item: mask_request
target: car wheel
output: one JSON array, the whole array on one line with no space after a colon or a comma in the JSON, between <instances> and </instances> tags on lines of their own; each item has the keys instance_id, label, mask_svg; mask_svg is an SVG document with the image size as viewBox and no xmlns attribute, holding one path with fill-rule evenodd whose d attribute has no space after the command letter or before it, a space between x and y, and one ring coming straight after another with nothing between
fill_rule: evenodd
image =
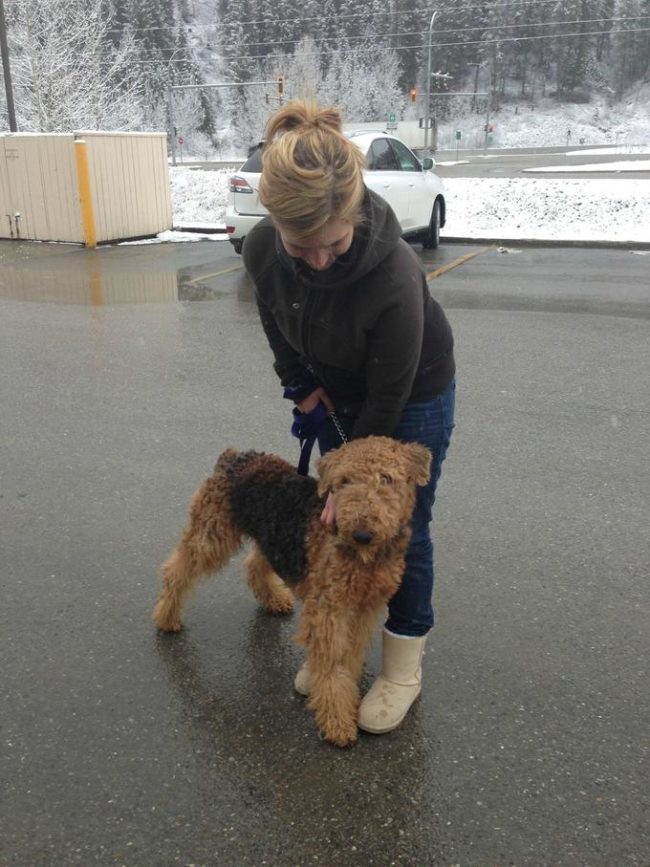
<instances>
[{"instance_id":1,"label":"car wheel","mask_svg":"<svg viewBox=\"0 0 650 867\"><path fill-rule=\"evenodd\" d=\"M231 240L231 243L234 249L235 253L241 255L243 246L244 238L239 239Z\"/></svg>"},{"instance_id":2,"label":"car wheel","mask_svg":"<svg viewBox=\"0 0 650 867\"><path fill-rule=\"evenodd\" d=\"M433 206L432 213L429 226L423 238L423 247L426 249L434 249L438 247L440 239L441 213L440 202L436 200Z\"/></svg>"}]
</instances>

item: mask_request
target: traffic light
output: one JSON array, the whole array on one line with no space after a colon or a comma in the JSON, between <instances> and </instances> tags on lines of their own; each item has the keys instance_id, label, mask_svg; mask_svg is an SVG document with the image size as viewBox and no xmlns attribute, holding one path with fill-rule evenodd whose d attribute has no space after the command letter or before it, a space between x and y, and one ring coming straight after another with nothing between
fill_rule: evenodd
<instances>
[{"instance_id":1,"label":"traffic light","mask_svg":"<svg viewBox=\"0 0 650 867\"><path fill-rule=\"evenodd\" d=\"M410 99L412 103L415 103L417 98L417 91L414 87L410 89Z\"/></svg>"},{"instance_id":2,"label":"traffic light","mask_svg":"<svg viewBox=\"0 0 650 867\"><path fill-rule=\"evenodd\" d=\"M284 90L284 77L280 75L277 79L277 86L278 96L282 97Z\"/></svg>"}]
</instances>

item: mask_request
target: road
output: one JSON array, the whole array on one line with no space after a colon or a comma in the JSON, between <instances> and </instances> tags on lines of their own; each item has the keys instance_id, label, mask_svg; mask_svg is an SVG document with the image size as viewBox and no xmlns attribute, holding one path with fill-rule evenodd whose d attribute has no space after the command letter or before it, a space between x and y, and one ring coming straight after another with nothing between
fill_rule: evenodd
<instances>
[{"instance_id":1,"label":"road","mask_svg":"<svg viewBox=\"0 0 650 867\"><path fill-rule=\"evenodd\" d=\"M589 149L581 147L548 149L526 149L475 151L440 151L436 153L436 171L442 177L528 177L555 178L650 179L650 172L647 167L650 154L592 154ZM605 170L607 164L637 162L645 167L637 171ZM532 169L550 166L562 167L561 171L535 173ZM588 165L599 165L599 170L590 172L576 169ZM575 171L567 171L565 167L573 167Z\"/></svg>"},{"instance_id":2,"label":"road","mask_svg":"<svg viewBox=\"0 0 650 867\"><path fill-rule=\"evenodd\" d=\"M577 145L564 148L534 148L473 150L467 149L438 150L435 155L437 163L436 172L442 177L531 177L554 178L609 178L650 179L650 172L647 168L650 154L597 153L602 147ZM591 172L566 170L566 166L575 167L596 164L600 166L620 162L637 162L646 166L636 171L602 170ZM186 163L207 170L216 170L229 167L237 169L242 162L220 162ZM561 171L537 173L528 170L548 166L564 167Z\"/></svg>"},{"instance_id":3,"label":"road","mask_svg":"<svg viewBox=\"0 0 650 867\"><path fill-rule=\"evenodd\" d=\"M341 752L319 740L310 716L290 686L301 657L291 640L296 618L276 619L259 612L241 579L241 559L197 592L180 635L158 636L148 618L157 593L157 569L180 533L190 493L227 445L267 449L295 461L297 450L258 322L249 282L226 241L84 250L69 246L0 242L0 518L2 529L2 603L0 865L78 865L390 865L639 865L650 863L647 773L650 639L648 585L650 302L650 257L628 251L444 246L424 257L432 292L445 303L458 343L458 423L436 503L437 623L425 660L425 692L401 729L383 737L362 736L355 748ZM380 665L376 644L369 659L365 686Z\"/></svg>"}]
</instances>

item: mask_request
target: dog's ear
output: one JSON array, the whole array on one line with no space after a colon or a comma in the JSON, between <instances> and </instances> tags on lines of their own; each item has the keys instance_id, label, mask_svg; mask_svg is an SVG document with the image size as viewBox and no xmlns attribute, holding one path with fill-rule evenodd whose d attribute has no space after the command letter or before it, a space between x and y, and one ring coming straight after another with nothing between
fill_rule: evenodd
<instances>
[{"instance_id":1,"label":"dog's ear","mask_svg":"<svg viewBox=\"0 0 650 867\"><path fill-rule=\"evenodd\" d=\"M428 448L417 443L409 443L404 446L408 450L409 464L409 474L418 486L422 486L426 485L430 478L432 455Z\"/></svg>"},{"instance_id":2,"label":"dog's ear","mask_svg":"<svg viewBox=\"0 0 650 867\"><path fill-rule=\"evenodd\" d=\"M331 471L336 450L332 450L319 459L316 465L319 479L318 484L318 494L322 497L327 494L331 487Z\"/></svg>"}]
</instances>

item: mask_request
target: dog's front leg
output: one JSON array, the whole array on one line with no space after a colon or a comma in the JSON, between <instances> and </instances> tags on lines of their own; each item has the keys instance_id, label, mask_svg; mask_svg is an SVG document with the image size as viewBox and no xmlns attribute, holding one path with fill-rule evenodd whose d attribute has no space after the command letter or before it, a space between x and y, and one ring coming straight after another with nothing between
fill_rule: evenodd
<instances>
[{"instance_id":1,"label":"dog's front leg","mask_svg":"<svg viewBox=\"0 0 650 867\"><path fill-rule=\"evenodd\" d=\"M351 633L350 612L332 608L312 599L306 599L303 611L301 625L297 640L306 646L310 678L308 707L314 714L316 722L324 738L337 746L344 747L353 744L358 738L357 718L360 699L358 680L358 666L355 659L354 641Z\"/></svg>"}]
</instances>

